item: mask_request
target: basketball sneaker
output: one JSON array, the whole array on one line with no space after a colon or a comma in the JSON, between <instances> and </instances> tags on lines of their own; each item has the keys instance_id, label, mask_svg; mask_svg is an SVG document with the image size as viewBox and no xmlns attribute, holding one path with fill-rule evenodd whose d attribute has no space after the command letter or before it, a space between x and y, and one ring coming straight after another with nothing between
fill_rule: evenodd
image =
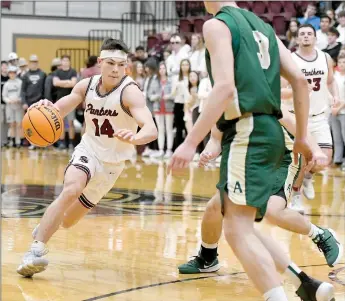
<instances>
[{"instance_id":1,"label":"basketball sneaker","mask_svg":"<svg viewBox=\"0 0 345 301\"><path fill-rule=\"evenodd\" d=\"M318 234L313 240L313 241L317 246L319 248L320 252L322 251L326 259L327 263L330 267L334 267L340 260L342 258L343 252L343 248L342 244L338 241L335 232L331 229L325 229L318 227L324 231L322 234Z\"/></svg>"},{"instance_id":2,"label":"basketball sneaker","mask_svg":"<svg viewBox=\"0 0 345 301\"><path fill-rule=\"evenodd\" d=\"M303 182L303 193L308 200L313 200L315 197L315 192L313 184L312 179L304 179Z\"/></svg>"},{"instance_id":3,"label":"basketball sneaker","mask_svg":"<svg viewBox=\"0 0 345 301\"><path fill-rule=\"evenodd\" d=\"M193 257L195 258L186 263L179 266L178 265L179 273L184 274L191 274L216 272L220 269L220 265L217 257L211 262L206 262L200 255Z\"/></svg>"},{"instance_id":4,"label":"basketball sneaker","mask_svg":"<svg viewBox=\"0 0 345 301\"><path fill-rule=\"evenodd\" d=\"M297 194L292 196L291 201L288 207L293 210L299 212L300 214L304 214L304 208L302 202L302 196L299 194Z\"/></svg>"},{"instance_id":5,"label":"basketball sneaker","mask_svg":"<svg viewBox=\"0 0 345 301\"><path fill-rule=\"evenodd\" d=\"M303 272L297 275L301 281L301 284L296 293L301 299L303 301L335 301L334 292L334 287L330 284L326 282L322 282L312 278L308 276Z\"/></svg>"},{"instance_id":6,"label":"basketball sneaker","mask_svg":"<svg viewBox=\"0 0 345 301\"><path fill-rule=\"evenodd\" d=\"M24 256L22 260L22 262L17 269L17 273L25 277L32 277L34 274L42 272L47 268L49 261L45 258L42 257L48 253L48 249L46 248L44 243L38 241L34 241L31 246L31 248Z\"/></svg>"}]
</instances>

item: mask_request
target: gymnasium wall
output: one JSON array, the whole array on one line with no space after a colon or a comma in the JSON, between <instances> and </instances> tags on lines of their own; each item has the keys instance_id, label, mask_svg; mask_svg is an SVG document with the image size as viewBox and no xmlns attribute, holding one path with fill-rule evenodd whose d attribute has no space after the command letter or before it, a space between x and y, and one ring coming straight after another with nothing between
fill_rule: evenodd
<instances>
[{"instance_id":1,"label":"gymnasium wall","mask_svg":"<svg viewBox=\"0 0 345 301\"><path fill-rule=\"evenodd\" d=\"M38 54L41 66L45 71L49 71L51 59L55 57L56 48L68 48L72 47L81 48L88 48L87 44L88 32L93 29L116 29L121 30L121 21L88 21L87 19L79 20L68 18L61 19L57 18L35 17L21 17L6 15L2 15L1 22L1 58L6 59L8 54L12 51L17 52L18 56L28 58L30 54Z\"/></svg>"}]
</instances>

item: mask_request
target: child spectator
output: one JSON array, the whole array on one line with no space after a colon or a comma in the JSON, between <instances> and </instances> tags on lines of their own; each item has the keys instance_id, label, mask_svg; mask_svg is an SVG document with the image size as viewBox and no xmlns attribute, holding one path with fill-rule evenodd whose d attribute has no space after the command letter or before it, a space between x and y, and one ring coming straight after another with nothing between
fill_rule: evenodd
<instances>
[{"instance_id":1,"label":"child spectator","mask_svg":"<svg viewBox=\"0 0 345 301\"><path fill-rule=\"evenodd\" d=\"M9 144L10 147L15 146L20 147L23 143L21 127L21 123L23 116L23 110L21 102L21 92L22 82L16 75L18 69L14 66L10 66L8 70L9 80L5 83L3 88L2 95L3 99L6 104L6 120L10 127L9 131L9 135L10 139Z\"/></svg>"}]
</instances>

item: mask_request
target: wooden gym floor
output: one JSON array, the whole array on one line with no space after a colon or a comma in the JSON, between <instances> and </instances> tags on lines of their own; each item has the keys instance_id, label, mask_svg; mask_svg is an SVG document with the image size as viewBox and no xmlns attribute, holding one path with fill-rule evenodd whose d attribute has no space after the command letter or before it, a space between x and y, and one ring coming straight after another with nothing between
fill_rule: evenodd
<instances>
[{"instance_id":1,"label":"wooden gym floor","mask_svg":"<svg viewBox=\"0 0 345 301\"><path fill-rule=\"evenodd\" d=\"M92 213L70 230L60 229L49 243L50 252L48 256L50 264L47 270L31 279L25 279L16 273L16 269L32 240L31 232L40 219L46 207L61 190L64 169L69 157L68 153L52 150L29 151L25 149L3 149L2 154L2 222L1 244L2 260L2 301L100 300L163 301L187 300L196 301L230 300L253 301L262 299L244 273L242 268L222 236L219 248L219 257L222 267L217 273L192 275L179 275L177 266L196 254L199 248L201 218L205 204L215 191L218 174L216 166L207 170L191 168L187 178L171 178L165 175L165 162L138 159L137 163L129 163L116 185ZM308 238L270 227L263 222L257 227L264 228L280 241L285 251L289 253L294 261L313 277L332 282L336 289L337 301L345 301L345 273L344 260L334 269L328 268L322 255ZM332 227L344 244L345 228L344 217L345 175L333 168L322 175L317 175L315 179L316 200L306 202L308 216L318 225ZM288 282L283 285L288 293L289 300L297 300L292 287Z\"/></svg>"}]
</instances>

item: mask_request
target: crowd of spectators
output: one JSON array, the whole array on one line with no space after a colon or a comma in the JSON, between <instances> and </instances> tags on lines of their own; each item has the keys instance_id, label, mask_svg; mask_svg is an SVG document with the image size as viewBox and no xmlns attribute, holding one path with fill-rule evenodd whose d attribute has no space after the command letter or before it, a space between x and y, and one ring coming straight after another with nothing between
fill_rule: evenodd
<instances>
[{"instance_id":1,"label":"crowd of spectators","mask_svg":"<svg viewBox=\"0 0 345 301\"><path fill-rule=\"evenodd\" d=\"M144 94L157 126L159 134L158 139L148 145L140 152L144 156L159 158L168 158L172 155L172 151L181 144L190 129L197 119L211 90L211 83L206 69L204 40L200 33L185 34L179 33L170 28L166 28L158 36L158 41L147 50L142 46L136 47L135 51L129 55L127 73L138 83ZM2 123L8 127L4 128L2 145L21 146L26 145L21 132L20 122L23 115L28 106L42 98L46 98L54 102L70 92L78 80L100 73L96 56L90 56L83 70L73 70L70 59L67 55L52 60L51 71L48 75L39 69L38 56L32 54L27 63L25 58L18 58L17 53L10 53L7 61L1 61L1 84L2 88L1 109ZM340 90L341 100L345 102L345 2L339 3L336 9L326 9L322 2L309 4L299 17L290 19L284 42L293 53L298 47L297 31L300 24L310 24L315 27L317 38L317 47L330 55L334 62L335 74ZM82 131L83 121L83 108L79 107L66 117L65 123L68 134L66 140L65 133L55 146L60 149L73 148L76 143L75 133ZM331 114L330 119L336 149L333 163L338 164L342 161L345 136L345 110ZM198 153L201 152L208 138L198 147Z\"/></svg>"}]
</instances>

